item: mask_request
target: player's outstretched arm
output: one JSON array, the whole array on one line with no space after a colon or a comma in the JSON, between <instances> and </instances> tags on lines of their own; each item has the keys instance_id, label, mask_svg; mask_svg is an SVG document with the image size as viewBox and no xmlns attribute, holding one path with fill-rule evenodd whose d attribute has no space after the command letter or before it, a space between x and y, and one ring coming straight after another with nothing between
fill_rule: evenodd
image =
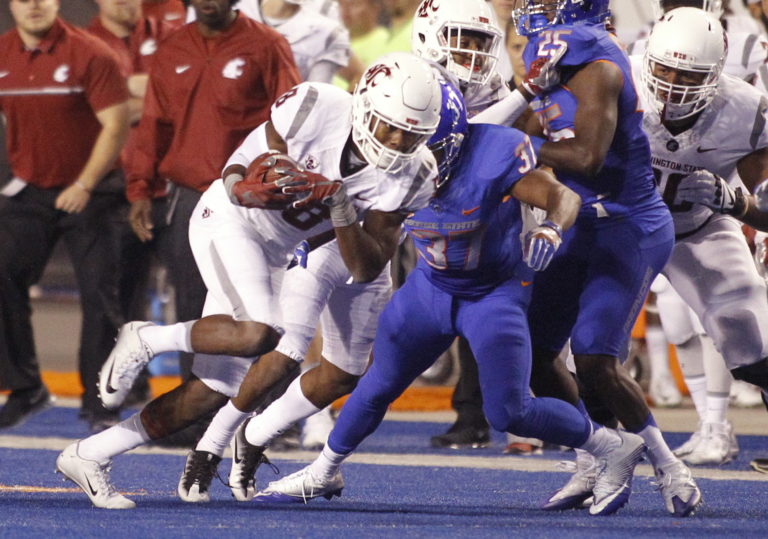
<instances>
[{"instance_id":1,"label":"player's outstretched arm","mask_svg":"<svg viewBox=\"0 0 768 539\"><path fill-rule=\"evenodd\" d=\"M623 75L618 67L609 62L593 62L584 67L568 81L568 86L578 101L578 105L574 120L574 137L560 140L556 142L544 142L538 154L539 164L589 177L595 176L601 169L615 133L618 115L618 100L623 84Z\"/></svg>"}]
</instances>

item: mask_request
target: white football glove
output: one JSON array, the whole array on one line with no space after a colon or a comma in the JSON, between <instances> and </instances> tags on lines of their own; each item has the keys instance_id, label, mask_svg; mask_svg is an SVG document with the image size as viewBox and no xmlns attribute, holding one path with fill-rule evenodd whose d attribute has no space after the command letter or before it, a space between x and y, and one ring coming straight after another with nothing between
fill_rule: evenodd
<instances>
[{"instance_id":1,"label":"white football glove","mask_svg":"<svg viewBox=\"0 0 768 539\"><path fill-rule=\"evenodd\" d=\"M542 271L546 269L562 242L562 230L560 226L548 220L540 225L532 229L526 234L523 249L524 260L528 266L537 271Z\"/></svg>"},{"instance_id":2,"label":"white football glove","mask_svg":"<svg viewBox=\"0 0 768 539\"><path fill-rule=\"evenodd\" d=\"M747 209L747 201L740 187L734 190L723 178L705 170L698 170L683 178L678 187L677 192L678 197L682 200L707 206L715 212L732 215L739 217L743 216Z\"/></svg>"},{"instance_id":3,"label":"white football glove","mask_svg":"<svg viewBox=\"0 0 768 539\"><path fill-rule=\"evenodd\" d=\"M755 204L758 210L762 212L768 212L768 179L761 182L756 188L754 192Z\"/></svg>"}]
</instances>

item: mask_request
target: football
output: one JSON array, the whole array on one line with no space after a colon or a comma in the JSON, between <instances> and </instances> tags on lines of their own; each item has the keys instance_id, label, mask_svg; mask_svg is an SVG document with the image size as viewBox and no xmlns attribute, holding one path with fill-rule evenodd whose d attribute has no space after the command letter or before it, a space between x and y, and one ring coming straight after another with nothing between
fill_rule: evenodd
<instances>
[{"instance_id":1,"label":"football","mask_svg":"<svg viewBox=\"0 0 768 539\"><path fill-rule=\"evenodd\" d=\"M248 167L244 178L233 187L233 194L238 204L244 207L280 210L288 208L296 198L283 193L283 185L277 185L277 181L283 179L289 180L293 176L299 176L302 171L298 164L288 156L275 151L271 151L260 155L253 160Z\"/></svg>"}]
</instances>

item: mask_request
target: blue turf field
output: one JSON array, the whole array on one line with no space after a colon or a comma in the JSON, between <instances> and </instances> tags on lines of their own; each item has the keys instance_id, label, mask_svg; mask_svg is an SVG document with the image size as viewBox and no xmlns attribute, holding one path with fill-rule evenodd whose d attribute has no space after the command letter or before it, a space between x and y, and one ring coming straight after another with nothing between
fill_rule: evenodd
<instances>
[{"instance_id":1,"label":"blue turf field","mask_svg":"<svg viewBox=\"0 0 768 539\"><path fill-rule=\"evenodd\" d=\"M341 498L316 500L307 505L280 506L233 502L224 486L214 481L211 504L201 506L183 503L175 497L175 486L184 462L181 455L131 453L116 459L112 476L118 489L136 501L139 507L131 511L110 511L94 509L84 494L52 472L57 453L69 440L86 435L74 409L56 408L42 413L23 426L3 432L0 441L0 536L199 537L370 537L374 536L443 537L608 537L641 536L688 537L693 536L768 537L768 484L760 474L746 472L750 458L762 452L768 454L768 437L741 436L742 456L734 463L721 468L737 478L717 479L714 469L695 470L706 504L696 517L679 520L665 514L660 495L654 491L648 477L637 476L630 504L612 517L591 517L584 511L548 513L536 509L540 502L567 479L567 474L555 471L553 461L570 456L554 450L529 460L500 455L504 437L498 435L490 449L461 452L428 449L428 436L444 431L444 423L387 421L360 449L359 460L345 464L344 473L347 486ZM281 453L274 459L282 475L296 470L305 463L287 459L296 454ZM258 479L261 486L274 477L267 468L261 468ZM683 440L684 434L670 435L673 445ZM226 458L219 471L225 476L229 466ZM527 467L554 471L522 471ZM395 465L376 463L394 461Z\"/></svg>"}]
</instances>

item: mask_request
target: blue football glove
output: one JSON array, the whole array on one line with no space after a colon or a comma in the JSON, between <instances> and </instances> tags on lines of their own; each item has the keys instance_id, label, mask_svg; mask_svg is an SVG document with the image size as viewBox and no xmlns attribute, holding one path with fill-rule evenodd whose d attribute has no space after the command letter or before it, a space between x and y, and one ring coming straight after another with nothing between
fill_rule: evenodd
<instances>
[{"instance_id":1,"label":"blue football glove","mask_svg":"<svg viewBox=\"0 0 768 539\"><path fill-rule=\"evenodd\" d=\"M301 267L306 269L307 265L308 255L310 251L309 243L305 240L302 240L294 250L293 259L290 266L294 266L297 265Z\"/></svg>"},{"instance_id":2,"label":"blue football glove","mask_svg":"<svg viewBox=\"0 0 768 539\"><path fill-rule=\"evenodd\" d=\"M524 260L528 266L537 271L542 271L547 268L555 253L562 243L562 232L560 226L547 220L540 225L532 229L526 234L523 248Z\"/></svg>"}]
</instances>

